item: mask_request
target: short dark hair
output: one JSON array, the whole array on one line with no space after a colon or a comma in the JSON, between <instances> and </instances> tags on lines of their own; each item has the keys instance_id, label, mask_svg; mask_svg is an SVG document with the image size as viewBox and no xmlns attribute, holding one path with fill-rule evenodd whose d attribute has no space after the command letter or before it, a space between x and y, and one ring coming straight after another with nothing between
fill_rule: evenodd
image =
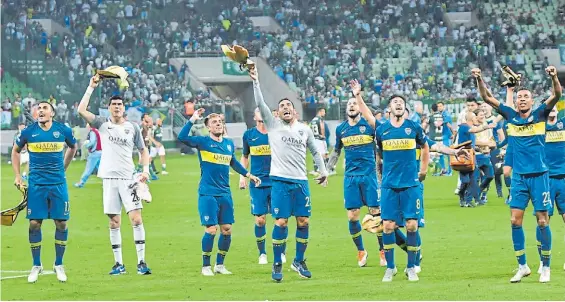
<instances>
[{"instance_id":1,"label":"short dark hair","mask_svg":"<svg viewBox=\"0 0 565 302\"><path fill-rule=\"evenodd\" d=\"M439 105L442 104L440 105L445 105L445 103L441 101L440 101L435 104Z\"/></svg>"},{"instance_id":2,"label":"short dark hair","mask_svg":"<svg viewBox=\"0 0 565 302\"><path fill-rule=\"evenodd\" d=\"M473 102L477 104L478 106L478 102L475 97L470 96L468 97L467 98L466 102L469 103Z\"/></svg>"},{"instance_id":3,"label":"short dark hair","mask_svg":"<svg viewBox=\"0 0 565 302\"><path fill-rule=\"evenodd\" d=\"M326 108L324 107L319 107L317 110L317 112L321 112L319 111L324 110L325 112Z\"/></svg>"},{"instance_id":4,"label":"short dark hair","mask_svg":"<svg viewBox=\"0 0 565 302\"><path fill-rule=\"evenodd\" d=\"M55 111L55 109L53 105L49 102L45 100L41 100L43 101L39 101L38 105L44 103L48 104L51 108L54 113Z\"/></svg>"},{"instance_id":5,"label":"short dark hair","mask_svg":"<svg viewBox=\"0 0 565 302\"><path fill-rule=\"evenodd\" d=\"M436 112L438 109L438 107L437 103L433 103L435 104L432 104L431 108L433 112Z\"/></svg>"},{"instance_id":6,"label":"short dark hair","mask_svg":"<svg viewBox=\"0 0 565 302\"><path fill-rule=\"evenodd\" d=\"M114 96L110 97L109 102L110 105L112 102L112 101L117 100L121 100L123 104L124 102L124 101L122 97L118 95L112 95Z\"/></svg>"},{"instance_id":7,"label":"short dark hair","mask_svg":"<svg viewBox=\"0 0 565 302\"><path fill-rule=\"evenodd\" d=\"M281 102L286 100L290 102L293 108L294 108L294 104L290 99L286 98L283 98L279 100L277 104L277 106L279 106Z\"/></svg>"},{"instance_id":8,"label":"short dark hair","mask_svg":"<svg viewBox=\"0 0 565 302\"><path fill-rule=\"evenodd\" d=\"M389 96L388 103L389 107L391 102L391 101L396 98L401 98L404 102L406 107L407 103L406 98L404 96L397 94L393 94L390 98Z\"/></svg>"}]
</instances>

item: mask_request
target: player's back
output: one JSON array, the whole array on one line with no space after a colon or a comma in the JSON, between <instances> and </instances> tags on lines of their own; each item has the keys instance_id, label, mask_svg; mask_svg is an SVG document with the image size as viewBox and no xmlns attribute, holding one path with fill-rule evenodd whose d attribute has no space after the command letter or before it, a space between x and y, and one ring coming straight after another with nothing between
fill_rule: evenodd
<instances>
[{"instance_id":1,"label":"player's back","mask_svg":"<svg viewBox=\"0 0 565 302\"><path fill-rule=\"evenodd\" d=\"M270 176L282 178L289 181L296 180L307 180L306 167L306 151L308 143L308 138L310 134L313 138L312 130L307 126L297 121L289 125L280 120L275 120L271 129L269 129L269 143L271 147L271 169ZM314 148L313 141L312 148Z\"/></svg>"},{"instance_id":2,"label":"player's back","mask_svg":"<svg viewBox=\"0 0 565 302\"><path fill-rule=\"evenodd\" d=\"M418 186L418 172L416 148L418 144L422 145L426 144L424 130L417 124L409 120L405 120L403 124L399 127L395 127L390 123L386 123L378 127L376 131L376 138L383 157L383 178L381 187L388 188L404 188Z\"/></svg>"},{"instance_id":3,"label":"player's back","mask_svg":"<svg viewBox=\"0 0 565 302\"><path fill-rule=\"evenodd\" d=\"M72 137L72 129L59 122L53 121L50 130L43 130L37 122L30 125L24 129L16 141L18 145L26 143L30 158L29 167L29 180L30 184L40 184L44 185L53 184L60 184L66 181L64 165L64 149L69 137Z\"/></svg>"},{"instance_id":4,"label":"player's back","mask_svg":"<svg viewBox=\"0 0 565 302\"><path fill-rule=\"evenodd\" d=\"M565 118L562 118L553 125L547 125L546 128L546 146L545 144L546 161L549 171L550 176L560 176L565 175L565 131L564 127L565 123Z\"/></svg>"},{"instance_id":5,"label":"player's back","mask_svg":"<svg viewBox=\"0 0 565 302\"><path fill-rule=\"evenodd\" d=\"M322 139L322 136L324 136L324 133L321 133L322 129L321 128L321 124L323 124L323 121L321 117L317 116L313 118L309 125L316 139Z\"/></svg>"},{"instance_id":6,"label":"player's back","mask_svg":"<svg viewBox=\"0 0 565 302\"><path fill-rule=\"evenodd\" d=\"M336 148L343 146L345 153L345 160L346 164L345 171L345 176L362 175L368 175L376 173L375 155L374 130L364 118L361 118L354 126L350 125L348 121L342 122L336 129L336 136L339 140L336 143Z\"/></svg>"},{"instance_id":7,"label":"player's back","mask_svg":"<svg viewBox=\"0 0 565 302\"><path fill-rule=\"evenodd\" d=\"M268 134L262 134L255 126L245 132L243 136L243 153L249 155L250 165L250 173L260 178L261 180L261 187L266 187L271 185L269 175L271 168L271 149L269 142Z\"/></svg>"},{"instance_id":8,"label":"player's back","mask_svg":"<svg viewBox=\"0 0 565 302\"><path fill-rule=\"evenodd\" d=\"M216 141L208 136L198 138L198 155L201 171L201 176L198 190L200 195L221 196L230 195L229 171L234 151L234 145L232 140L224 137L221 142Z\"/></svg>"},{"instance_id":9,"label":"player's back","mask_svg":"<svg viewBox=\"0 0 565 302\"><path fill-rule=\"evenodd\" d=\"M532 111L529 117L523 118L513 109L507 106L500 104L499 111L508 122L508 145L512 148L513 162L519 163L513 167L514 172L520 174L533 174L545 172L548 170L546 163L545 148L546 119L549 114L546 104L542 103L539 107Z\"/></svg>"},{"instance_id":10,"label":"player's back","mask_svg":"<svg viewBox=\"0 0 565 302\"><path fill-rule=\"evenodd\" d=\"M103 178L132 179L135 167L133 160L133 156L134 148L140 149L145 147L139 126L129 121L125 121L120 124L113 124L110 120L98 118L91 126L98 128L100 134L102 145L102 152L100 164L98 171L98 177Z\"/></svg>"}]
</instances>

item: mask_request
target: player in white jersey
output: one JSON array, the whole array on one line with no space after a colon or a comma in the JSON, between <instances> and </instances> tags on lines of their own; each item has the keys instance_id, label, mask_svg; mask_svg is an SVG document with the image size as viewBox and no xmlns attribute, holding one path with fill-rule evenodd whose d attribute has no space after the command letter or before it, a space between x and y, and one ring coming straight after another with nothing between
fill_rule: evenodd
<instances>
[{"instance_id":1,"label":"player in white jersey","mask_svg":"<svg viewBox=\"0 0 565 302\"><path fill-rule=\"evenodd\" d=\"M269 143L271 147L271 164L270 177L272 181L271 198L272 217L276 220L272 234L274 262L272 273L272 279L277 282L282 281L282 256L288 233L288 220L289 216L295 216L297 221L296 240L296 256L291 266L302 278L311 278L311 274L306 265L304 256L309 236L309 218L311 214L311 205L306 166L306 153L308 148L320 170L317 182L323 186L327 185L327 178L328 174L320 150L317 149L313 132L308 126L297 121L293 103L287 99L282 99L278 105L280 119L275 119L271 114L271 110L266 104L261 93L257 69L253 65L248 74L253 80L254 94L257 107L258 106L269 136Z\"/></svg>"},{"instance_id":2,"label":"player in white jersey","mask_svg":"<svg viewBox=\"0 0 565 302\"><path fill-rule=\"evenodd\" d=\"M149 158L148 151L144 143L139 126L124 119L125 106L122 98L114 95L110 100L108 108L111 116L107 119L95 115L87 110L92 92L97 87L100 80L97 75L91 78L90 83L79 105L78 110L83 119L93 127L98 129L101 137L102 145L102 153L98 176L103 179L103 197L104 213L110 218L110 239L115 259L115 263L109 275L117 275L126 273L122 258L120 227L122 204L132 223L138 261L137 270L140 275L152 274L145 261L145 232L141 212L143 206L135 188L137 181L145 182L149 176ZM140 151L142 160L143 170L139 179L134 179L135 166L133 159L134 146Z\"/></svg>"}]
</instances>

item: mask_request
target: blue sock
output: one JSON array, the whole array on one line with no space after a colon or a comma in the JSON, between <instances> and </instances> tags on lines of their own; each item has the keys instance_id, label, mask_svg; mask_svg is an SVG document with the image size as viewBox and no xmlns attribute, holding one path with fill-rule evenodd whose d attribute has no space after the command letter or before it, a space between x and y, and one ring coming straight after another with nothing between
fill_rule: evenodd
<instances>
[{"instance_id":1,"label":"blue sock","mask_svg":"<svg viewBox=\"0 0 565 302\"><path fill-rule=\"evenodd\" d=\"M284 237L285 239L282 245L282 254L285 254L286 255L287 240L286 240L288 237L288 227L285 227L284 230Z\"/></svg>"},{"instance_id":2,"label":"blue sock","mask_svg":"<svg viewBox=\"0 0 565 302\"><path fill-rule=\"evenodd\" d=\"M418 246L417 245L417 232L415 232L407 231L407 242L406 240L407 248L408 260L407 264L407 268L412 268L415 266L415 262L417 253Z\"/></svg>"},{"instance_id":3,"label":"blue sock","mask_svg":"<svg viewBox=\"0 0 565 302\"><path fill-rule=\"evenodd\" d=\"M385 253L385 257L387 262L387 268L393 269L395 268L394 257L394 247L396 242L395 239L395 234L393 233L383 233L383 245Z\"/></svg>"},{"instance_id":4,"label":"blue sock","mask_svg":"<svg viewBox=\"0 0 565 302\"><path fill-rule=\"evenodd\" d=\"M514 225L512 225L512 239L516 256L519 264L521 265L525 265L526 263L525 244L525 237L524 233L523 228L522 226Z\"/></svg>"},{"instance_id":5,"label":"blue sock","mask_svg":"<svg viewBox=\"0 0 565 302\"><path fill-rule=\"evenodd\" d=\"M257 241L257 245L259 252L260 256L262 254L266 254L265 246L266 238L266 228L264 225L262 226L255 225L255 236Z\"/></svg>"},{"instance_id":6,"label":"blue sock","mask_svg":"<svg viewBox=\"0 0 565 302\"><path fill-rule=\"evenodd\" d=\"M63 258L66 247L68 236L68 228L63 231L56 229L55 234L55 246L56 256L55 265L62 265L63 263Z\"/></svg>"},{"instance_id":7,"label":"blue sock","mask_svg":"<svg viewBox=\"0 0 565 302\"><path fill-rule=\"evenodd\" d=\"M406 239L407 239L403 232L398 228L396 228L394 233L395 237L395 241L398 246L403 250L406 252L407 250Z\"/></svg>"},{"instance_id":8,"label":"blue sock","mask_svg":"<svg viewBox=\"0 0 565 302\"><path fill-rule=\"evenodd\" d=\"M544 267L550 267L551 253L552 237L551 230L549 225L545 226L539 226L540 235L541 247L541 258Z\"/></svg>"},{"instance_id":9,"label":"blue sock","mask_svg":"<svg viewBox=\"0 0 565 302\"><path fill-rule=\"evenodd\" d=\"M364 250L361 225L359 221L349 221L349 230L353 240L359 252L360 251L364 251Z\"/></svg>"},{"instance_id":10,"label":"blue sock","mask_svg":"<svg viewBox=\"0 0 565 302\"><path fill-rule=\"evenodd\" d=\"M275 224L273 229L272 236L273 248L274 262L279 264L282 263L281 255L284 251L284 250L286 239L285 233L288 234L288 227L281 227Z\"/></svg>"},{"instance_id":11,"label":"blue sock","mask_svg":"<svg viewBox=\"0 0 565 302\"><path fill-rule=\"evenodd\" d=\"M539 224L536 228L536 236L537 246L538 254L540 258L540 261L543 261L542 256L541 250L542 252L541 243L541 233Z\"/></svg>"},{"instance_id":12,"label":"blue sock","mask_svg":"<svg viewBox=\"0 0 565 302\"><path fill-rule=\"evenodd\" d=\"M307 248L309 235L309 225L304 225L306 226L297 226L296 235L296 255L295 260L299 262L304 260L304 255Z\"/></svg>"},{"instance_id":13,"label":"blue sock","mask_svg":"<svg viewBox=\"0 0 565 302\"><path fill-rule=\"evenodd\" d=\"M417 241L417 249L415 262L415 266L420 266L421 260L420 262L421 254L421 246L422 242L421 241L421 237L419 231L419 230L416 231Z\"/></svg>"},{"instance_id":14,"label":"blue sock","mask_svg":"<svg viewBox=\"0 0 565 302\"><path fill-rule=\"evenodd\" d=\"M379 251L383 251L384 249L383 239L382 236L383 238L383 233L378 233L377 236L377 238L379 246Z\"/></svg>"},{"instance_id":15,"label":"blue sock","mask_svg":"<svg viewBox=\"0 0 565 302\"><path fill-rule=\"evenodd\" d=\"M32 255L33 261L33 266L41 266L41 262L40 255L41 250L42 234L41 229L29 229L29 241L31 248Z\"/></svg>"},{"instance_id":16,"label":"blue sock","mask_svg":"<svg viewBox=\"0 0 565 302\"><path fill-rule=\"evenodd\" d=\"M202 240L202 250L203 262L203 266L211 266L210 262L211 254L213 248L215 235L208 233L205 232L203 237Z\"/></svg>"},{"instance_id":17,"label":"blue sock","mask_svg":"<svg viewBox=\"0 0 565 302\"><path fill-rule=\"evenodd\" d=\"M229 249L231 244L231 235L228 235L220 234L218 244L218 251L216 261L216 265L222 265L224 264L224 260Z\"/></svg>"}]
</instances>

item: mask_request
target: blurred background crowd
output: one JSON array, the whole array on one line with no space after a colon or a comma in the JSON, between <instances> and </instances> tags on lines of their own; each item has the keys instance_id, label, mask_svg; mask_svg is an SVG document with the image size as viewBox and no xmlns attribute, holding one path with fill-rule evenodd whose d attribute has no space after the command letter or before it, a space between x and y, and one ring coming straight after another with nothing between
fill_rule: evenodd
<instances>
[{"instance_id":1,"label":"blurred background crowd","mask_svg":"<svg viewBox=\"0 0 565 302\"><path fill-rule=\"evenodd\" d=\"M498 89L501 65L508 65L526 76L526 84L538 99L546 97L549 90L549 83L544 75L547 59L536 54L539 48L554 48L565 40L565 3L555 0L499 0L483 1L478 5L472 0L223 0L6 0L2 2L2 64L0 71L2 82L2 128L13 128L27 116L34 116L34 104L40 99L48 99L56 108L57 120L80 126L77 107L89 79L98 69L113 65L124 66L129 73L130 88L122 92L114 83L98 91L90 110L103 109L103 100L116 93L122 94L129 106L166 113L175 109L188 115L194 108L202 107L225 114L226 122L242 122L241 99L228 97L217 97L211 88L191 87L189 79L190 67L185 63L178 69L169 63L169 58L219 56L220 44L239 44L248 48L250 52L266 59L277 75L296 91L303 103L305 119L312 118L317 108L326 108L328 119L337 119L349 96L346 82L358 78L365 88L367 101L375 108L383 107L386 99L393 94L403 94L411 101L455 103L477 93L469 77L469 68L477 66L481 68L496 97L504 98L505 89ZM447 24L444 13L476 11L480 24L472 27ZM255 28L249 18L255 16L272 16L282 28L277 32L265 32ZM49 36L37 19L51 19L62 27Z\"/></svg>"}]
</instances>

